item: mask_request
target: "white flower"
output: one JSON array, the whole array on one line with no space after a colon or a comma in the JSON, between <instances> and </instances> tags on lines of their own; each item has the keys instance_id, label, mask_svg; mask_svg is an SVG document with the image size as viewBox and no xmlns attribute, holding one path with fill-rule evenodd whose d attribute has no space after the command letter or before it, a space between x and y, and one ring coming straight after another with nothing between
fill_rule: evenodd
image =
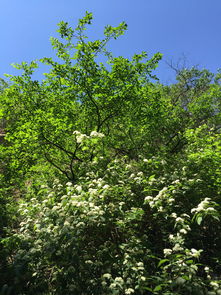
<instances>
[{"instance_id":1,"label":"white flower","mask_svg":"<svg viewBox=\"0 0 221 295\"><path fill-rule=\"evenodd\" d=\"M179 232L183 234L187 234L187 231L185 229L181 229Z\"/></svg>"},{"instance_id":2,"label":"white flower","mask_svg":"<svg viewBox=\"0 0 221 295\"><path fill-rule=\"evenodd\" d=\"M103 278L111 279L109 278L111 278L111 274L107 273L105 273L104 275L103 273Z\"/></svg>"},{"instance_id":3,"label":"white flower","mask_svg":"<svg viewBox=\"0 0 221 295\"><path fill-rule=\"evenodd\" d=\"M76 129L73 133L73 135L79 135L82 134L78 131Z\"/></svg>"},{"instance_id":4,"label":"white flower","mask_svg":"<svg viewBox=\"0 0 221 295\"><path fill-rule=\"evenodd\" d=\"M152 209L154 206L154 202L152 201L151 202L150 200L149 205Z\"/></svg>"},{"instance_id":5,"label":"white flower","mask_svg":"<svg viewBox=\"0 0 221 295\"><path fill-rule=\"evenodd\" d=\"M180 180L178 179L176 180L171 183L176 184L180 183Z\"/></svg>"},{"instance_id":6,"label":"white flower","mask_svg":"<svg viewBox=\"0 0 221 295\"><path fill-rule=\"evenodd\" d=\"M90 134L91 137L95 137L102 138L105 136L103 133L100 133L96 131L92 131Z\"/></svg>"},{"instance_id":7,"label":"white flower","mask_svg":"<svg viewBox=\"0 0 221 295\"><path fill-rule=\"evenodd\" d=\"M208 211L216 211L213 207L209 207L205 210Z\"/></svg>"},{"instance_id":8,"label":"white flower","mask_svg":"<svg viewBox=\"0 0 221 295\"><path fill-rule=\"evenodd\" d=\"M115 283L116 282L120 284L123 284L124 283L124 279L123 281L122 277L116 277L115 279Z\"/></svg>"},{"instance_id":9,"label":"white flower","mask_svg":"<svg viewBox=\"0 0 221 295\"><path fill-rule=\"evenodd\" d=\"M190 216L188 214L184 213L181 215L183 217L190 218Z\"/></svg>"},{"instance_id":10,"label":"white flower","mask_svg":"<svg viewBox=\"0 0 221 295\"><path fill-rule=\"evenodd\" d=\"M76 137L77 143L82 143L84 140L85 138L86 140L87 136L88 135L82 134L81 135Z\"/></svg>"},{"instance_id":11,"label":"white flower","mask_svg":"<svg viewBox=\"0 0 221 295\"><path fill-rule=\"evenodd\" d=\"M82 187L79 185L75 187L79 194L82 190Z\"/></svg>"},{"instance_id":12,"label":"white flower","mask_svg":"<svg viewBox=\"0 0 221 295\"><path fill-rule=\"evenodd\" d=\"M175 201L174 198L169 198L168 201L169 204L174 202Z\"/></svg>"},{"instance_id":13,"label":"white flower","mask_svg":"<svg viewBox=\"0 0 221 295\"><path fill-rule=\"evenodd\" d=\"M125 294L130 294L134 293L134 289L130 288L129 288L125 290Z\"/></svg>"},{"instance_id":14,"label":"white flower","mask_svg":"<svg viewBox=\"0 0 221 295\"><path fill-rule=\"evenodd\" d=\"M82 134L78 131L74 131L73 134L76 135L76 139L77 143L80 143L87 138L89 137L85 134Z\"/></svg>"},{"instance_id":15,"label":"white flower","mask_svg":"<svg viewBox=\"0 0 221 295\"><path fill-rule=\"evenodd\" d=\"M167 187L165 187L159 192L158 196L159 194L160 196L164 194L167 190Z\"/></svg>"},{"instance_id":16,"label":"white flower","mask_svg":"<svg viewBox=\"0 0 221 295\"><path fill-rule=\"evenodd\" d=\"M158 209L159 212L163 212L163 207L161 205Z\"/></svg>"},{"instance_id":17,"label":"white flower","mask_svg":"<svg viewBox=\"0 0 221 295\"><path fill-rule=\"evenodd\" d=\"M171 254L172 253L172 249L164 249L163 251L165 256L167 256Z\"/></svg>"},{"instance_id":18,"label":"white flower","mask_svg":"<svg viewBox=\"0 0 221 295\"><path fill-rule=\"evenodd\" d=\"M174 240L174 235L170 234L169 237L169 238L171 241Z\"/></svg>"},{"instance_id":19,"label":"white flower","mask_svg":"<svg viewBox=\"0 0 221 295\"><path fill-rule=\"evenodd\" d=\"M42 190L43 189L48 187L45 185L41 185Z\"/></svg>"},{"instance_id":20,"label":"white flower","mask_svg":"<svg viewBox=\"0 0 221 295\"><path fill-rule=\"evenodd\" d=\"M175 244L174 248L173 246L173 251L178 252L178 251L182 251L184 249L179 245L181 244L176 243L178 244Z\"/></svg>"},{"instance_id":21,"label":"white flower","mask_svg":"<svg viewBox=\"0 0 221 295\"><path fill-rule=\"evenodd\" d=\"M64 224L64 226L69 226L71 224L67 221L65 221Z\"/></svg>"},{"instance_id":22,"label":"white flower","mask_svg":"<svg viewBox=\"0 0 221 295\"><path fill-rule=\"evenodd\" d=\"M176 213L172 213L171 216L173 218L177 218L177 214Z\"/></svg>"},{"instance_id":23,"label":"white flower","mask_svg":"<svg viewBox=\"0 0 221 295\"><path fill-rule=\"evenodd\" d=\"M209 283L211 284L210 285L215 289L218 289L219 288L219 284L217 282L213 281Z\"/></svg>"},{"instance_id":24,"label":"white flower","mask_svg":"<svg viewBox=\"0 0 221 295\"><path fill-rule=\"evenodd\" d=\"M138 172L137 175L138 177L142 177L143 176L143 172Z\"/></svg>"},{"instance_id":25,"label":"white flower","mask_svg":"<svg viewBox=\"0 0 221 295\"><path fill-rule=\"evenodd\" d=\"M208 204L209 206L209 202L211 199L209 198L205 198L202 202L198 204L197 208L193 208L191 211L191 213L195 213L195 212L197 213L203 211L215 211L215 209L211 207L208 207L207 209Z\"/></svg>"},{"instance_id":26,"label":"white flower","mask_svg":"<svg viewBox=\"0 0 221 295\"><path fill-rule=\"evenodd\" d=\"M182 223L183 221L184 220L180 217L177 217L176 220L177 223L180 223L178 222Z\"/></svg>"},{"instance_id":27,"label":"white flower","mask_svg":"<svg viewBox=\"0 0 221 295\"><path fill-rule=\"evenodd\" d=\"M132 167L132 165L128 165L130 164L126 165L126 169L131 169Z\"/></svg>"},{"instance_id":28,"label":"white flower","mask_svg":"<svg viewBox=\"0 0 221 295\"><path fill-rule=\"evenodd\" d=\"M110 288L113 289L116 287L116 283L112 283L111 285L110 283Z\"/></svg>"},{"instance_id":29,"label":"white flower","mask_svg":"<svg viewBox=\"0 0 221 295\"><path fill-rule=\"evenodd\" d=\"M97 193L97 189L89 188L89 190L88 190L91 195L95 195Z\"/></svg>"},{"instance_id":30,"label":"white flower","mask_svg":"<svg viewBox=\"0 0 221 295\"><path fill-rule=\"evenodd\" d=\"M103 189L108 189L109 187L109 185L107 184L103 186Z\"/></svg>"},{"instance_id":31,"label":"white flower","mask_svg":"<svg viewBox=\"0 0 221 295\"><path fill-rule=\"evenodd\" d=\"M190 255L193 257L198 258L199 258L200 254L202 251L203 250L197 250L193 248L192 247Z\"/></svg>"},{"instance_id":32,"label":"white flower","mask_svg":"<svg viewBox=\"0 0 221 295\"><path fill-rule=\"evenodd\" d=\"M76 224L76 227L84 226L86 224L84 222L80 222Z\"/></svg>"},{"instance_id":33,"label":"white flower","mask_svg":"<svg viewBox=\"0 0 221 295\"><path fill-rule=\"evenodd\" d=\"M152 201L153 199L154 198L150 196L146 196L148 197L145 197L144 201L149 202L147 201Z\"/></svg>"}]
</instances>

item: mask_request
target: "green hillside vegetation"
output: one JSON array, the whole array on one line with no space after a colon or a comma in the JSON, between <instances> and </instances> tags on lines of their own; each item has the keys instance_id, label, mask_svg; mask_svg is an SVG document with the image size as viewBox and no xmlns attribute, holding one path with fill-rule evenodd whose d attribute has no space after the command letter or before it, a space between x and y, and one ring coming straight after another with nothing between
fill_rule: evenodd
<instances>
[{"instance_id":1,"label":"green hillside vegetation","mask_svg":"<svg viewBox=\"0 0 221 295\"><path fill-rule=\"evenodd\" d=\"M127 27L123 22L117 27L106 26L103 39L91 41L86 37L86 29L92 20L92 14L87 12L74 29L64 22L59 23L59 38L51 38L52 45L57 54L57 58L43 58L39 61L15 65L23 74L10 77L10 82L0 81L0 112L1 122L0 131L0 295L62 295L66 294L83 295L152 295L204 295L221 294L221 139L220 135L221 121L221 103L220 72L214 74L204 68L177 69L176 83L164 86L153 74L162 56L159 52L149 58L145 52L134 55L130 60L121 56L115 57L108 50L108 42L124 34ZM34 80L32 75L41 62L51 67L43 81Z\"/></svg>"}]
</instances>

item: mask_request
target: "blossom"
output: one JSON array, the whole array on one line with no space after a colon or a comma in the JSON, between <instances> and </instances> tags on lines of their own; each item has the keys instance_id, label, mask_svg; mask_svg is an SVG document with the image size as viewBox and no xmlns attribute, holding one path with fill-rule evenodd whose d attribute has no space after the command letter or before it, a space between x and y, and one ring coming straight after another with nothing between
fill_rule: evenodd
<instances>
[{"instance_id":1,"label":"blossom","mask_svg":"<svg viewBox=\"0 0 221 295\"><path fill-rule=\"evenodd\" d=\"M115 283L116 282L120 284L123 284L124 282L123 278L121 277L116 277L115 279Z\"/></svg>"},{"instance_id":2,"label":"blossom","mask_svg":"<svg viewBox=\"0 0 221 295\"><path fill-rule=\"evenodd\" d=\"M138 267L142 267L143 269L143 262L138 262L137 265Z\"/></svg>"},{"instance_id":3,"label":"blossom","mask_svg":"<svg viewBox=\"0 0 221 295\"><path fill-rule=\"evenodd\" d=\"M89 190L88 190L91 195L95 195L97 193L97 189L89 188Z\"/></svg>"},{"instance_id":4,"label":"blossom","mask_svg":"<svg viewBox=\"0 0 221 295\"><path fill-rule=\"evenodd\" d=\"M143 176L143 172L138 172L137 175L138 177L142 177Z\"/></svg>"},{"instance_id":5,"label":"blossom","mask_svg":"<svg viewBox=\"0 0 221 295\"><path fill-rule=\"evenodd\" d=\"M213 207L209 207L205 210L208 211L216 211Z\"/></svg>"},{"instance_id":6,"label":"blossom","mask_svg":"<svg viewBox=\"0 0 221 295\"><path fill-rule=\"evenodd\" d=\"M187 230L185 229L181 229L179 232L183 234L187 234Z\"/></svg>"},{"instance_id":7,"label":"blossom","mask_svg":"<svg viewBox=\"0 0 221 295\"><path fill-rule=\"evenodd\" d=\"M78 193L80 193L82 191L82 187L79 185L78 185L75 187Z\"/></svg>"},{"instance_id":8,"label":"blossom","mask_svg":"<svg viewBox=\"0 0 221 295\"><path fill-rule=\"evenodd\" d=\"M73 132L74 135L76 135L76 139L77 143L80 143L87 138L89 137L85 134L83 134L76 130L76 131Z\"/></svg>"},{"instance_id":9,"label":"blossom","mask_svg":"<svg viewBox=\"0 0 221 295\"><path fill-rule=\"evenodd\" d=\"M174 235L172 234L170 234L169 237L170 240L174 240Z\"/></svg>"},{"instance_id":10,"label":"blossom","mask_svg":"<svg viewBox=\"0 0 221 295\"><path fill-rule=\"evenodd\" d=\"M148 197L145 197L144 201L146 202L154 200L152 199L154 198L150 196L146 196Z\"/></svg>"},{"instance_id":11,"label":"blossom","mask_svg":"<svg viewBox=\"0 0 221 295\"><path fill-rule=\"evenodd\" d=\"M218 289L219 288L219 284L217 282L213 281L209 283L211 284L210 285L215 289Z\"/></svg>"},{"instance_id":12,"label":"blossom","mask_svg":"<svg viewBox=\"0 0 221 295\"><path fill-rule=\"evenodd\" d=\"M102 138L105 136L103 133L100 133L96 131L92 131L90 134L91 137L95 137Z\"/></svg>"},{"instance_id":13,"label":"blossom","mask_svg":"<svg viewBox=\"0 0 221 295\"><path fill-rule=\"evenodd\" d=\"M202 251L203 250L197 250L193 248L190 250L192 252L190 254L192 257L199 258L200 254Z\"/></svg>"},{"instance_id":14,"label":"blossom","mask_svg":"<svg viewBox=\"0 0 221 295\"><path fill-rule=\"evenodd\" d=\"M134 289L130 288L129 288L125 290L125 294L130 294L134 293Z\"/></svg>"},{"instance_id":15,"label":"blossom","mask_svg":"<svg viewBox=\"0 0 221 295\"><path fill-rule=\"evenodd\" d=\"M173 180L172 184L176 184L180 183L180 180L178 179L174 181Z\"/></svg>"},{"instance_id":16,"label":"blossom","mask_svg":"<svg viewBox=\"0 0 221 295\"><path fill-rule=\"evenodd\" d=\"M205 211L203 212L208 211L208 212L217 211L212 207L208 207L209 203L211 199L209 198L205 198L204 200L200 202L196 208L191 209L191 213L198 213L202 211Z\"/></svg>"},{"instance_id":17,"label":"blossom","mask_svg":"<svg viewBox=\"0 0 221 295\"><path fill-rule=\"evenodd\" d=\"M176 243L174 247L173 246L173 251L178 252L178 251L182 251L184 249L179 245L181 244Z\"/></svg>"},{"instance_id":18,"label":"blossom","mask_svg":"<svg viewBox=\"0 0 221 295\"><path fill-rule=\"evenodd\" d=\"M103 186L103 189L108 189L110 186L107 184Z\"/></svg>"},{"instance_id":19,"label":"blossom","mask_svg":"<svg viewBox=\"0 0 221 295\"><path fill-rule=\"evenodd\" d=\"M184 220L180 217L177 217L176 220L177 223L180 223L178 222L182 223L183 221Z\"/></svg>"},{"instance_id":20,"label":"blossom","mask_svg":"<svg viewBox=\"0 0 221 295\"><path fill-rule=\"evenodd\" d=\"M171 254L172 253L172 249L164 249L163 251L165 256L167 256Z\"/></svg>"},{"instance_id":21,"label":"blossom","mask_svg":"<svg viewBox=\"0 0 221 295\"><path fill-rule=\"evenodd\" d=\"M111 283L110 286L111 289L114 289L116 287L116 283Z\"/></svg>"},{"instance_id":22,"label":"blossom","mask_svg":"<svg viewBox=\"0 0 221 295\"><path fill-rule=\"evenodd\" d=\"M177 214L176 213L172 213L171 216L173 218L177 218Z\"/></svg>"}]
</instances>

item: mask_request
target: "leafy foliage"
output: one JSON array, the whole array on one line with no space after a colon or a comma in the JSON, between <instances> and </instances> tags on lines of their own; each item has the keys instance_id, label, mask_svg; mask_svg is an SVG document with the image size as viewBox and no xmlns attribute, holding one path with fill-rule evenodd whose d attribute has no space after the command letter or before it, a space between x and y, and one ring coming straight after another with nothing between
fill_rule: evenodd
<instances>
[{"instance_id":1,"label":"leafy foliage","mask_svg":"<svg viewBox=\"0 0 221 295\"><path fill-rule=\"evenodd\" d=\"M221 158L220 137L220 91L219 76L196 68L179 70L176 83L167 87L156 81L153 72L161 58L159 52L148 60L147 53L135 54L131 60L121 57L114 57L106 48L107 43L123 34L127 27L123 22L117 28L107 26L104 31L104 39L88 42L85 30L92 20L92 14L87 13L73 30L66 22L60 22L58 32L61 38L51 38L52 47L56 50L58 59L44 58L39 61L51 66L43 82L32 80L32 74L38 65L37 61L14 66L23 71L21 76L11 76L11 85L4 85L1 94L1 116L6 121L4 141L1 145L1 208L2 213L1 252L1 294L120 294L162 294L166 295L187 294L221 294L220 217ZM99 62L100 55L106 62Z\"/></svg>"}]
</instances>

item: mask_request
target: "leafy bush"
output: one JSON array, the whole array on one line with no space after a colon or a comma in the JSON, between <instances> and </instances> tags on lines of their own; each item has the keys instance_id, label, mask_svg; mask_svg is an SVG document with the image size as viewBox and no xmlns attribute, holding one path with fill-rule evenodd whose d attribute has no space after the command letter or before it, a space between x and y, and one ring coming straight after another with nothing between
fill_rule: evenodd
<instances>
[{"instance_id":1,"label":"leafy bush","mask_svg":"<svg viewBox=\"0 0 221 295\"><path fill-rule=\"evenodd\" d=\"M221 249L220 198L221 176L219 82L217 77L205 70L187 69L179 72L177 84L169 86L153 83L154 76L152 72L156 67L162 55L157 54L147 61L147 53L135 54L131 61L122 57L113 57L105 47L108 41L123 34L126 27L125 22L116 28L106 26L104 40L86 41L85 26L91 22L92 15L87 13L74 30L62 21L59 25L60 39L52 38L52 43L62 63L45 57L42 62L50 64L51 70L43 82L33 81L31 76L38 63L16 65L24 74L10 78L14 82L1 93L2 116L7 118L6 139L7 148L1 148L2 165L7 163L7 170L1 175L4 179L1 209L4 217L2 224L7 229L2 236L0 252L3 258L1 294L72 294L89 295L158 294L162 295L191 294L221 294ZM99 53L105 55L109 64L97 63L96 58ZM16 205L6 206L14 200Z\"/></svg>"}]
</instances>

